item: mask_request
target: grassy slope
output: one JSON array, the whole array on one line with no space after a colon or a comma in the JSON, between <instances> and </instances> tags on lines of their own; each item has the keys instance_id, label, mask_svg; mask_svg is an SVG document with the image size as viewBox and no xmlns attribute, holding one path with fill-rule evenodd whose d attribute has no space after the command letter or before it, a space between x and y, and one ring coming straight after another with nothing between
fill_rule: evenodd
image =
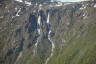
<instances>
[{"instance_id":1,"label":"grassy slope","mask_svg":"<svg viewBox=\"0 0 96 64\"><path fill-rule=\"evenodd\" d=\"M89 14L91 14L92 17L88 18L88 20L80 20L81 22L79 24L77 23L79 20L77 20L74 26L74 28L72 25L71 30L75 28L76 29L78 30L76 32L78 33L80 30L77 29L79 29L79 25L81 24L82 26L83 23L86 24L86 27L83 27L84 31L84 33L86 33L86 35L84 34L80 34L80 37L78 38L74 37L71 38L71 36L72 36L72 34L68 35L68 33L65 35L62 36L69 36L69 39L72 38L70 39L72 40L66 43L71 43L67 45L68 46L64 48L60 51L64 51L62 52L57 52L57 55L55 52L55 54L51 60L50 60L49 64L96 64L96 38L95 40L96 36L96 26L95 22L96 24L94 17L96 16L94 13L93 15L94 9L90 8L92 9L89 8L87 9L86 9ZM58 39L53 39L53 40L57 40ZM65 39L63 38L61 37L61 39ZM60 37L58 37L59 40ZM92 18L94 19L91 19ZM55 41L54 42L55 44Z\"/></svg>"},{"instance_id":2,"label":"grassy slope","mask_svg":"<svg viewBox=\"0 0 96 64\"><path fill-rule=\"evenodd\" d=\"M65 52L63 52L55 58L53 57L49 64L55 64L53 63L58 64L96 64L95 59L96 61L96 54L95 56L96 52L95 49L96 51L96 38L95 40L96 36L96 33L95 35L96 31L96 30L93 29L93 27L88 28L89 32L87 33L89 34L84 37L81 36L79 39L74 39L71 41L75 43L73 43L67 47L64 51Z\"/></svg>"}]
</instances>

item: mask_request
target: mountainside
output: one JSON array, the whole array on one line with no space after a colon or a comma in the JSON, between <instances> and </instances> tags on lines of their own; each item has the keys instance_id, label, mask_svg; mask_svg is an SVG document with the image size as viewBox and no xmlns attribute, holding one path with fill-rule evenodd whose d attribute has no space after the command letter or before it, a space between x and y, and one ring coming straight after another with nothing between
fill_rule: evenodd
<instances>
[{"instance_id":1,"label":"mountainside","mask_svg":"<svg viewBox=\"0 0 96 64\"><path fill-rule=\"evenodd\" d=\"M0 1L0 64L96 64L96 3L95 1L91 1L75 2L74 3L70 2L50 2L50 0L27 0L3 0L4 1Z\"/></svg>"}]
</instances>

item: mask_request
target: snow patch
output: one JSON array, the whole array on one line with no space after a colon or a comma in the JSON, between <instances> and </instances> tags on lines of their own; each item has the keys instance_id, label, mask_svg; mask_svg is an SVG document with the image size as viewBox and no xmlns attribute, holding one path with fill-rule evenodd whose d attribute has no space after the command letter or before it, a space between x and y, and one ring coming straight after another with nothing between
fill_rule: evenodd
<instances>
[{"instance_id":1,"label":"snow patch","mask_svg":"<svg viewBox=\"0 0 96 64\"><path fill-rule=\"evenodd\" d=\"M31 2L25 1L24 1L27 6L31 6L32 5Z\"/></svg>"},{"instance_id":2,"label":"snow patch","mask_svg":"<svg viewBox=\"0 0 96 64\"><path fill-rule=\"evenodd\" d=\"M16 0L14 1L23 2L22 0L21 0Z\"/></svg>"}]
</instances>

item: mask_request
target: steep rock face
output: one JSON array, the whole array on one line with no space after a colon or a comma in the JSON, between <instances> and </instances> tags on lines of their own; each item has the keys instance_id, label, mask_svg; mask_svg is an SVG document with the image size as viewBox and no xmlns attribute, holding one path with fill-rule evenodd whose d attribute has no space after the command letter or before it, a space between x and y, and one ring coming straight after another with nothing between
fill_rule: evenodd
<instances>
[{"instance_id":1,"label":"steep rock face","mask_svg":"<svg viewBox=\"0 0 96 64\"><path fill-rule=\"evenodd\" d=\"M96 6L95 8L96 3L91 1L86 2L68 3L62 3L62 5L57 3L43 4L34 4L28 5L25 3L11 0L9 1L5 0L1 2L0 7L0 63L3 64L95 64L96 54L95 56L96 38L96 28L95 30L96 24Z\"/></svg>"}]
</instances>

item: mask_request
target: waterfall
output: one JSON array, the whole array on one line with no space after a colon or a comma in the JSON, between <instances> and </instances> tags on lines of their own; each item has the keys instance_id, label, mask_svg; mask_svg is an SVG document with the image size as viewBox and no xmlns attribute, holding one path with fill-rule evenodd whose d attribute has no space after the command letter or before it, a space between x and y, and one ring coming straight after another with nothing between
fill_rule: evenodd
<instances>
[{"instance_id":1,"label":"waterfall","mask_svg":"<svg viewBox=\"0 0 96 64\"><path fill-rule=\"evenodd\" d=\"M49 18L50 14L48 12L47 22L49 25Z\"/></svg>"},{"instance_id":2,"label":"waterfall","mask_svg":"<svg viewBox=\"0 0 96 64\"><path fill-rule=\"evenodd\" d=\"M51 35L50 37L51 32L51 28L48 33L48 39L51 43L52 47L51 49L51 53L49 57L46 59L45 64L48 64L49 61L53 55L54 51L55 45L51 39L50 40ZM49 23L50 19L49 21L50 17L50 14L48 12L47 23L48 25Z\"/></svg>"},{"instance_id":3,"label":"waterfall","mask_svg":"<svg viewBox=\"0 0 96 64\"><path fill-rule=\"evenodd\" d=\"M39 27L40 27L40 23L41 17L39 14L38 21L39 22L37 22ZM38 33L40 36L40 28L37 28Z\"/></svg>"},{"instance_id":4,"label":"waterfall","mask_svg":"<svg viewBox=\"0 0 96 64\"><path fill-rule=\"evenodd\" d=\"M20 8L17 13L16 16L20 16L19 13L20 11L21 13L21 8Z\"/></svg>"},{"instance_id":5,"label":"waterfall","mask_svg":"<svg viewBox=\"0 0 96 64\"><path fill-rule=\"evenodd\" d=\"M35 56L37 49L37 47L39 43L38 41L40 36L41 30L40 25L41 27L41 17L39 13L37 23L38 27L37 28L37 32L39 35L38 39L37 37L37 42L35 44L35 48L33 50L33 56ZM42 4L40 4L39 7L38 11L40 14L40 11L42 8Z\"/></svg>"},{"instance_id":6,"label":"waterfall","mask_svg":"<svg viewBox=\"0 0 96 64\"><path fill-rule=\"evenodd\" d=\"M39 26L40 24L41 16L39 14L38 20L37 24L38 23Z\"/></svg>"},{"instance_id":7,"label":"waterfall","mask_svg":"<svg viewBox=\"0 0 96 64\"><path fill-rule=\"evenodd\" d=\"M37 24L39 27L37 27L37 32L39 35L40 37L40 32L41 28L40 30L41 18L41 16L39 15L38 19ZM37 42L35 43L35 47L33 51L33 56L35 56L36 52L36 51L38 44L39 36L37 39Z\"/></svg>"}]
</instances>

